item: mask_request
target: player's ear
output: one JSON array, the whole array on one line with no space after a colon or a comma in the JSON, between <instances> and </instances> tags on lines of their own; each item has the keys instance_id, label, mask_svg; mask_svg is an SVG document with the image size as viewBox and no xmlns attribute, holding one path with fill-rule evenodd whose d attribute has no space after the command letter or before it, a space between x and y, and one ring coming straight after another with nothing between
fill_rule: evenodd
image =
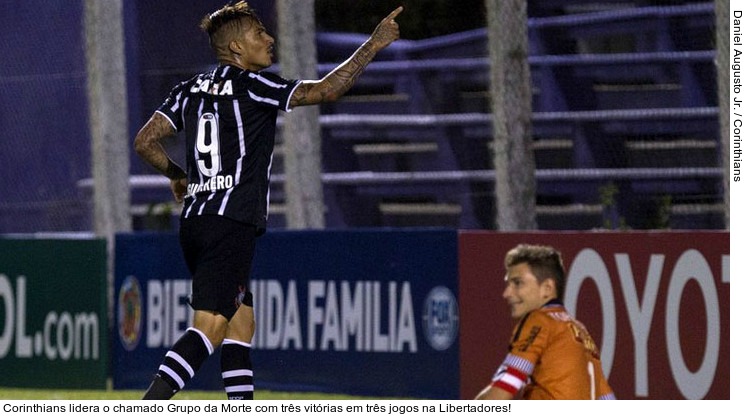
<instances>
[{"instance_id":1,"label":"player's ear","mask_svg":"<svg viewBox=\"0 0 744 418\"><path fill-rule=\"evenodd\" d=\"M557 290L556 281L553 277L549 277L542 281L541 286L542 294L545 299L552 299L557 297Z\"/></svg>"},{"instance_id":2,"label":"player's ear","mask_svg":"<svg viewBox=\"0 0 744 418\"><path fill-rule=\"evenodd\" d=\"M228 44L228 48L229 50L232 54L241 55L242 47L242 45L237 40L233 39Z\"/></svg>"}]
</instances>

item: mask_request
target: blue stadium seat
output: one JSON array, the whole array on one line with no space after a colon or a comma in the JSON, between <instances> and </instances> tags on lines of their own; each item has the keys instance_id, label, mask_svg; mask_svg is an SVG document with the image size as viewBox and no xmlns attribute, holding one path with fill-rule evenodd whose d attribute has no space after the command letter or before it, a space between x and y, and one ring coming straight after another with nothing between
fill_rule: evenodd
<instances>
[{"instance_id":1,"label":"blue stadium seat","mask_svg":"<svg viewBox=\"0 0 744 418\"><path fill-rule=\"evenodd\" d=\"M723 219L714 41L714 2L604 0L591 3L577 0L531 0L528 7L529 61L533 86L532 100L534 149L537 167L537 222L540 229L643 228L724 228ZM321 108L324 191L327 227L406 226L448 226L464 228L492 228L494 223L487 33L484 28L418 41L400 40L381 53L344 99ZM331 70L366 39L366 34L319 33L317 37L321 76ZM282 148L280 143L275 155L271 226L285 227ZM144 81L148 91L162 91L153 85L181 75L167 73L161 79ZM145 203L156 191L143 189L133 194L135 201Z\"/></svg>"},{"instance_id":2,"label":"blue stadium seat","mask_svg":"<svg viewBox=\"0 0 744 418\"><path fill-rule=\"evenodd\" d=\"M713 3L655 2L609 2L592 10L581 10L581 1L530 1L530 63L533 81L533 130L538 171L554 169L581 170L708 167L714 171L702 178L675 178L660 171L616 178L599 176L595 181L575 178L540 180L538 186L538 224L543 229L568 229L603 226L599 189L613 183L619 192L614 196L616 208L629 227L649 228L649 211L660 205L684 205L672 214L676 227L720 228L720 189L717 108L713 43ZM373 63L347 99L323 109L325 114L390 115L485 114L489 113L487 41L485 28L401 45L382 62ZM458 170L488 170L490 166L490 125L482 122L402 127L379 124L324 127L324 170L335 173ZM355 216L328 220L333 226L355 226L355 222L386 224L394 211L398 223L426 221L437 224L492 228L491 183L480 180L431 185L408 183L357 186L326 184L327 199L342 201L340 213L355 212ZM359 40L350 35L322 35L323 47L340 56L347 55ZM687 200L696 200L703 215L694 217ZM407 222L404 215L407 205L411 209Z\"/></svg>"}]
</instances>

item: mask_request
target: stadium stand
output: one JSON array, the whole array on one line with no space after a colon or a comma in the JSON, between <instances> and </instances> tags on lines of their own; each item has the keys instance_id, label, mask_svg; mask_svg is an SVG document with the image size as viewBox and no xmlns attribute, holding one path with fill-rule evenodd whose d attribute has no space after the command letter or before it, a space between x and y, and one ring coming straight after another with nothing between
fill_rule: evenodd
<instances>
[{"instance_id":1,"label":"stadium stand","mask_svg":"<svg viewBox=\"0 0 744 418\"><path fill-rule=\"evenodd\" d=\"M533 82L533 130L538 182L538 227L544 229L639 228L723 228L713 40L714 11L712 2L660 6L625 2L594 3L587 12L586 2L530 1L533 17L529 19L530 63ZM357 87L341 102L322 108L323 148L325 194L329 227L439 225L473 228L493 228L488 83L487 35L485 28L427 40L397 43L385 61L372 63ZM324 62L336 62L362 40L358 34L320 34L318 51L330 51ZM277 187L274 202L281 208L282 191ZM321 73L332 69L332 64L321 65Z\"/></svg>"},{"instance_id":2,"label":"stadium stand","mask_svg":"<svg viewBox=\"0 0 744 418\"><path fill-rule=\"evenodd\" d=\"M530 0L529 5L529 60L533 85L533 132L537 174L537 222L540 229L634 228L725 229L714 57L715 18L713 1ZM324 194L327 208L326 225L332 228L379 226L446 226L462 228L493 228L493 174L490 147L491 136L488 85L487 31L483 28L429 39L399 41L383 52L344 99L321 109ZM169 51L157 50L163 36L158 17L165 13L156 3L140 2L127 6L128 56L131 129L142 124L172 85L212 62L206 47L172 57L172 51L201 43L200 33L174 33L178 46L167 43ZM9 199L0 205L3 232L91 228L89 215L82 214L89 205L91 180L86 178L87 150L71 159L50 159L50 165L77 168L44 189L57 193L42 203L43 195L14 197L12 189L2 191ZM171 229L176 226L166 183L133 156L131 184L135 229ZM330 71L367 37L363 34L318 33L319 73ZM274 167L271 227L285 227L282 146L278 143ZM84 140L85 120L50 113L50 122ZM69 66L75 95L64 93L55 100L65 102L84 95L84 70L79 63ZM15 78L9 77L0 85L8 97L17 95ZM81 144L50 152L49 156L87 147ZM19 172L16 160L7 158L9 173ZM11 131L13 142L29 142ZM60 179L74 179L72 189ZM74 57L82 56L82 48L76 48ZM22 123L13 123L22 135Z\"/></svg>"}]
</instances>

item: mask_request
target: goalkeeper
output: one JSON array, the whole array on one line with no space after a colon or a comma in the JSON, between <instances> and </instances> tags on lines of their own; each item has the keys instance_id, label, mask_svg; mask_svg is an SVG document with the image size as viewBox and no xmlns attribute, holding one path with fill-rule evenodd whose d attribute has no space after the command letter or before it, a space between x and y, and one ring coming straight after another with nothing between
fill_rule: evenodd
<instances>
[{"instance_id":1,"label":"goalkeeper","mask_svg":"<svg viewBox=\"0 0 744 418\"><path fill-rule=\"evenodd\" d=\"M530 245L519 245L508 252L505 258L507 273L505 278L506 284L503 296L510 308L512 318L518 321L514 329L508 353L489 384L478 394L477 399L492 399L503 400L518 397L525 399L615 399L614 394L603 374L598 348L585 327L567 312L562 303L565 286L565 272L560 253L551 247Z\"/></svg>"}]
</instances>

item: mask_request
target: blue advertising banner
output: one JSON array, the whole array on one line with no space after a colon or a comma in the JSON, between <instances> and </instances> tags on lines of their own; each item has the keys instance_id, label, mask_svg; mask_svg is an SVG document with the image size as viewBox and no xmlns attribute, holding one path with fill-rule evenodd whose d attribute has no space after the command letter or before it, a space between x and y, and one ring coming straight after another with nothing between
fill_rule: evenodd
<instances>
[{"instance_id":1,"label":"blue advertising banner","mask_svg":"<svg viewBox=\"0 0 744 418\"><path fill-rule=\"evenodd\" d=\"M306 231L280 231L268 233L258 241L251 282L257 321L253 358L257 387L266 389L326 391L378 396L454 399L459 398L459 335L457 234L455 230L423 229L399 230ZM168 348L188 326L190 282L174 235L137 235L118 236L116 266L116 309L119 332L113 346L115 388L144 388ZM212 357L189 387L222 389L216 365Z\"/></svg>"}]
</instances>

